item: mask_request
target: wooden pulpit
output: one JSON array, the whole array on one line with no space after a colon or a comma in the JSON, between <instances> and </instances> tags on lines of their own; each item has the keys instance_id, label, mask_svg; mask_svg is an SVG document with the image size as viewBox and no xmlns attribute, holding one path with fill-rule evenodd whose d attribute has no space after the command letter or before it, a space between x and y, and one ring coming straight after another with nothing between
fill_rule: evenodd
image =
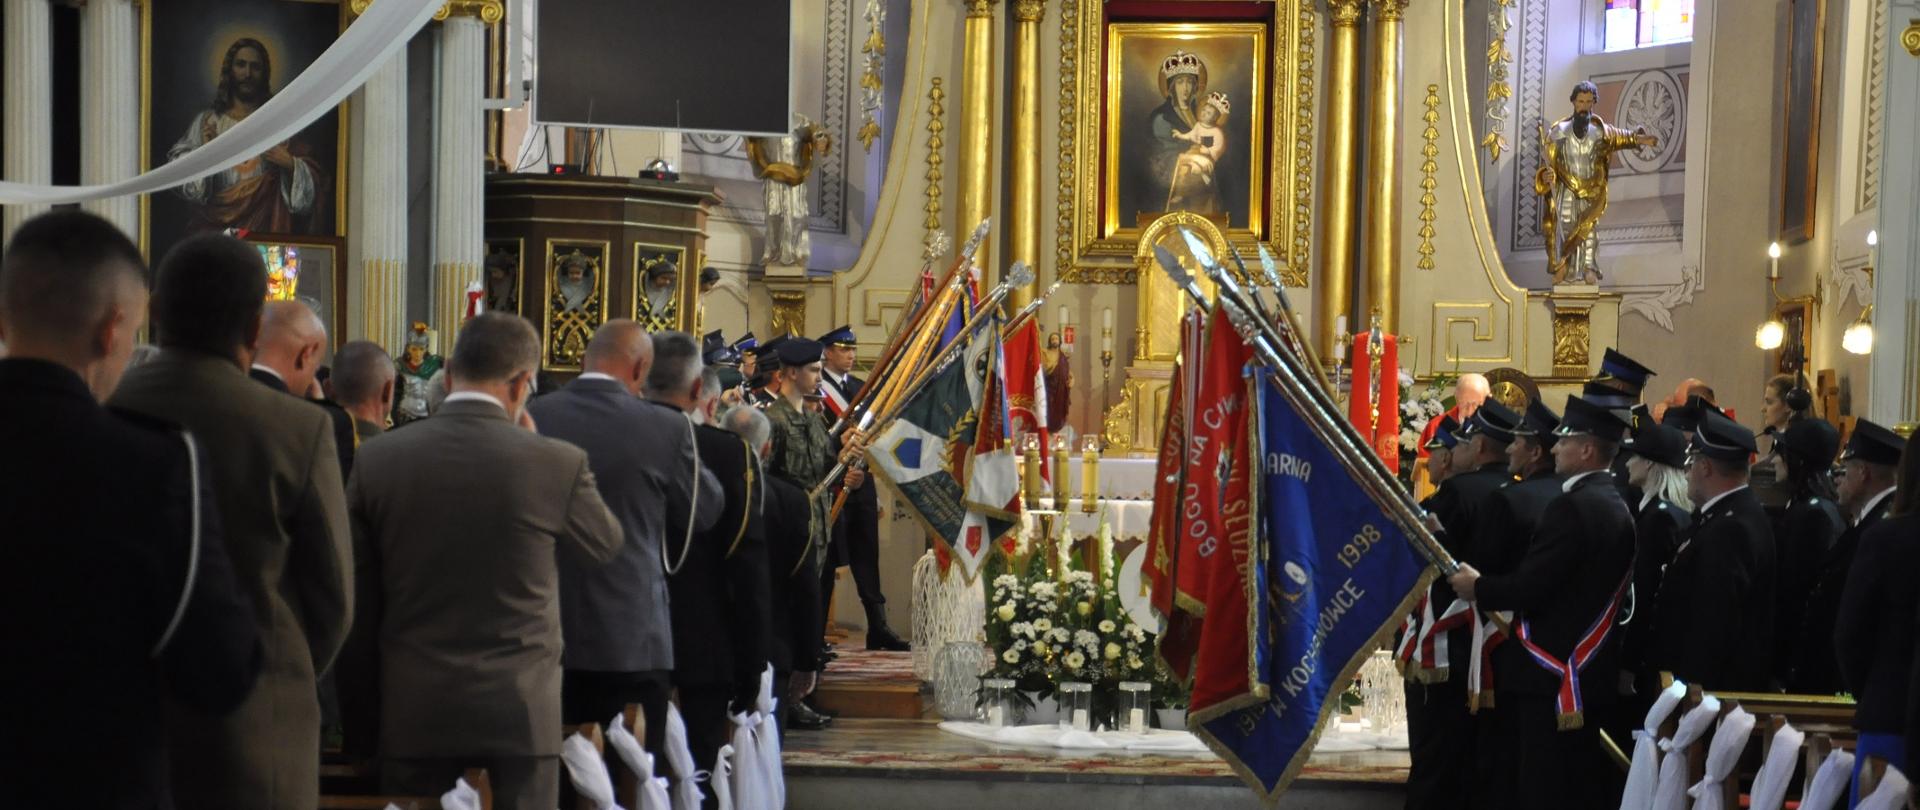
<instances>
[{"instance_id":1,"label":"wooden pulpit","mask_svg":"<svg viewBox=\"0 0 1920 810\"><path fill-rule=\"evenodd\" d=\"M484 228L487 256L483 269L487 310L519 313L540 329L543 348L542 369L567 375L579 371L586 346L595 330L610 319L635 318L657 330L674 329L699 335L698 275L704 260L709 213L723 198L712 186L628 178L578 175L497 174L487 177ZM665 303L656 305L648 299L648 271L669 262L678 269L676 285Z\"/></svg>"}]
</instances>

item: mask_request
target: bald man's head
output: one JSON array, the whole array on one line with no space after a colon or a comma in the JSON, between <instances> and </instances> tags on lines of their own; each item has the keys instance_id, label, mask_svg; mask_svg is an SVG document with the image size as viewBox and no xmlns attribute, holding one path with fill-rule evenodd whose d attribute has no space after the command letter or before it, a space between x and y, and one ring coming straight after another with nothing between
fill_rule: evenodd
<instances>
[{"instance_id":1,"label":"bald man's head","mask_svg":"<svg viewBox=\"0 0 1920 810\"><path fill-rule=\"evenodd\" d=\"M302 395L307 393L324 358L327 335L324 324L312 309L299 301L283 300L267 303L263 309L260 335L256 344L254 363L271 369L282 377L291 392Z\"/></svg>"},{"instance_id":2,"label":"bald man's head","mask_svg":"<svg viewBox=\"0 0 1920 810\"><path fill-rule=\"evenodd\" d=\"M1467 373L1462 375L1456 383L1455 394L1456 405L1459 410L1459 418L1462 422L1473 414L1486 400L1490 394L1490 383L1484 375L1477 373Z\"/></svg>"},{"instance_id":3,"label":"bald man's head","mask_svg":"<svg viewBox=\"0 0 1920 810\"><path fill-rule=\"evenodd\" d=\"M618 381L632 393L638 396L651 367L654 354L651 337L638 321L628 319L614 319L598 327L590 341L583 360L583 371L606 374Z\"/></svg>"}]
</instances>

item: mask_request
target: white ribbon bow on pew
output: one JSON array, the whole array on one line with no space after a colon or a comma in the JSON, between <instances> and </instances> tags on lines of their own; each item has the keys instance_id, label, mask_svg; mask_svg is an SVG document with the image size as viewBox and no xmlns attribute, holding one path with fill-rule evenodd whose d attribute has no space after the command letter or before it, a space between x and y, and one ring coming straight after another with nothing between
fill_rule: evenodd
<instances>
[{"instance_id":1,"label":"white ribbon bow on pew","mask_svg":"<svg viewBox=\"0 0 1920 810\"><path fill-rule=\"evenodd\" d=\"M669 780L655 775L654 758L644 750L640 742L626 725L624 713L617 713L607 725L607 741L625 765L639 777L640 787L638 810L672 810L669 795Z\"/></svg>"},{"instance_id":2,"label":"white ribbon bow on pew","mask_svg":"<svg viewBox=\"0 0 1920 810\"><path fill-rule=\"evenodd\" d=\"M700 810L704 795L698 784L709 776L697 771L691 751L684 719L676 705L669 703L665 739L665 754L676 778L672 788L673 805L675 810Z\"/></svg>"},{"instance_id":3,"label":"white ribbon bow on pew","mask_svg":"<svg viewBox=\"0 0 1920 810\"><path fill-rule=\"evenodd\" d=\"M732 794L732 783L734 748L730 743L721 747L717 754L711 784L717 801L717 810L736 810Z\"/></svg>"},{"instance_id":4,"label":"white ribbon bow on pew","mask_svg":"<svg viewBox=\"0 0 1920 810\"><path fill-rule=\"evenodd\" d=\"M777 723L773 712L776 704L772 695L773 673L769 667L762 675L760 692L751 711L733 715L735 730L732 746L735 760L731 777L732 797L736 810L777 810L785 806L785 789L781 766L781 753Z\"/></svg>"},{"instance_id":5,"label":"white ribbon bow on pew","mask_svg":"<svg viewBox=\"0 0 1920 810\"><path fill-rule=\"evenodd\" d=\"M463 778L459 778L452 789L441 796L440 802L443 810L482 810L479 792Z\"/></svg>"},{"instance_id":6,"label":"white ribbon bow on pew","mask_svg":"<svg viewBox=\"0 0 1920 810\"><path fill-rule=\"evenodd\" d=\"M1750 810L1781 810L1784 806L1786 793L1794 774L1806 734L1785 723L1773 736L1765 760L1755 778L1751 796Z\"/></svg>"},{"instance_id":7,"label":"white ribbon bow on pew","mask_svg":"<svg viewBox=\"0 0 1920 810\"><path fill-rule=\"evenodd\" d=\"M1724 810L1724 796L1722 784L1731 774L1752 733L1757 720L1742 708L1737 707L1721 721L1709 747L1704 778L1687 791L1694 800L1693 810Z\"/></svg>"},{"instance_id":8,"label":"white ribbon bow on pew","mask_svg":"<svg viewBox=\"0 0 1920 810\"><path fill-rule=\"evenodd\" d=\"M1660 747L1659 729L1685 697L1686 685L1677 680L1658 695L1643 722L1643 728L1634 732L1635 745L1629 773L1620 804L1621 810L1643 810L1653 805L1659 774Z\"/></svg>"},{"instance_id":9,"label":"white ribbon bow on pew","mask_svg":"<svg viewBox=\"0 0 1920 810\"><path fill-rule=\"evenodd\" d=\"M1854 755L1847 750L1833 750L1819 768L1809 786L1805 789L1799 806L1800 810L1832 810L1842 798L1850 784L1854 760Z\"/></svg>"},{"instance_id":10,"label":"white ribbon bow on pew","mask_svg":"<svg viewBox=\"0 0 1920 810\"><path fill-rule=\"evenodd\" d=\"M1703 697L1701 704L1684 715L1674 736L1660 742L1659 746L1663 753L1653 806L1653 810L1686 810L1688 766L1685 751L1709 730L1718 716L1721 704L1717 698L1709 695Z\"/></svg>"},{"instance_id":11,"label":"white ribbon bow on pew","mask_svg":"<svg viewBox=\"0 0 1920 810\"><path fill-rule=\"evenodd\" d=\"M601 753L587 738L576 732L568 736L563 742L562 761L566 767L570 780L578 793L592 803L596 810L623 810L615 800L611 776Z\"/></svg>"},{"instance_id":12,"label":"white ribbon bow on pew","mask_svg":"<svg viewBox=\"0 0 1920 810\"><path fill-rule=\"evenodd\" d=\"M1910 786L1908 779L1895 767L1889 766L1874 791L1861 799L1855 810L1901 810L1906 807L1908 793Z\"/></svg>"}]
</instances>

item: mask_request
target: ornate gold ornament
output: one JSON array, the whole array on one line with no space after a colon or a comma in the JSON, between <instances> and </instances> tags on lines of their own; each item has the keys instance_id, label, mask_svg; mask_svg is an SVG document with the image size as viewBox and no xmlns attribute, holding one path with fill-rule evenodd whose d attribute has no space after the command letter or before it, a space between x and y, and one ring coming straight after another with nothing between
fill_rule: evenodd
<instances>
[{"instance_id":1,"label":"ornate gold ornament","mask_svg":"<svg viewBox=\"0 0 1920 810\"><path fill-rule=\"evenodd\" d=\"M548 240L545 266L547 299L544 303L545 351L543 367L552 370L579 370L589 341L596 330L606 321L608 279L604 260L609 252L609 243L593 241ZM589 274L587 295L575 306L570 306L560 282L563 273L574 266ZM459 304L464 315L464 297Z\"/></svg>"},{"instance_id":2,"label":"ornate gold ornament","mask_svg":"<svg viewBox=\"0 0 1920 810\"><path fill-rule=\"evenodd\" d=\"M884 4L879 0L868 0L864 15L869 32L861 50L863 57L863 72L860 81L864 122L856 135L863 145L863 151L870 153L874 143L881 133L877 118L884 99L884 81L883 76L886 45L883 32L886 14Z\"/></svg>"},{"instance_id":3,"label":"ornate gold ornament","mask_svg":"<svg viewBox=\"0 0 1920 810\"><path fill-rule=\"evenodd\" d=\"M1410 0L1372 0L1375 10L1376 18L1383 21L1397 21L1401 19Z\"/></svg>"},{"instance_id":4,"label":"ornate gold ornament","mask_svg":"<svg viewBox=\"0 0 1920 810\"><path fill-rule=\"evenodd\" d=\"M1909 24L1903 31L1900 38L1901 45L1911 56L1920 57L1920 20L1911 20Z\"/></svg>"},{"instance_id":5,"label":"ornate gold ornament","mask_svg":"<svg viewBox=\"0 0 1920 810\"><path fill-rule=\"evenodd\" d=\"M966 17L992 17L992 7L996 0L963 0L966 10Z\"/></svg>"},{"instance_id":6,"label":"ornate gold ornament","mask_svg":"<svg viewBox=\"0 0 1920 810\"><path fill-rule=\"evenodd\" d=\"M1582 309L1573 311L1557 311L1553 313L1553 352L1552 356L1556 376L1581 376L1587 372L1590 362L1590 327L1589 310Z\"/></svg>"},{"instance_id":7,"label":"ornate gold ornament","mask_svg":"<svg viewBox=\"0 0 1920 810\"><path fill-rule=\"evenodd\" d=\"M1336 27L1351 27L1356 25L1361 17L1365 6L1365 0L1328 0L1328 9L1330 13L1330 25Z\"/></svg>"},{"instance_id":8,"label":"ornate gold ornament","mask_svg":"<svg viewBox=\"0 0 1920 810\"><path fill-rule=\"evenodd\" d=\"M500 0L448 0L433 16L434 21L443 21L455 16L469 16L478 18L483 24L490 25L499 23L504 18L504 3Z\"/></svg>"},{"instance_id":9,"label":"ornate gold ornament","mask_svg":"<svg viewBox=\"0 0 1920 810\"><path fill-rule=\"evenodd\" d=\"M1488 85L1485 99L1487 107L1487 132L1479 145L1489 151L1489 161L1497 162L1509 145L1505 135L1509 103L1513 92L1510 80L1509 66L1513 61L1513 55L1507 44L1507 35L1512 25L1510 13L1514 0L1491 0L1488 12L1488 29L1489 43L1487 51Z\"/></svg>"},{"instance_id":10,"label":"ornate gold ornament","mask_svg":"<svg viewBox=\"0 0 1920 810\"><path fill-rule=\"evenodd\" d=\"M1423 143L1420 187L1422 191L1419 201L1421 210L1418 216L1421 223L1418 233L1419 239L1417 268L1421 270L1435 270L1433 238L1436 232L1433 224L1437 218L1436 209L1437 197L1435 193L1438 149L1439 95L1439 84L1429 84L1424 102L1425 110L1421 116L1425 125L1422 134Z\"/></svg>"},{"instance_id":11,"label":"ornate gold ornament","mask_svg":"<svg viewBox=\"0 0 1920 810\"><path fill-rule=\"evenodd\" d=\"M807 123L796 130L795 134L798 138L795 163L776 162L769 159L761 145L759 138L748 138L746 143L749 160L755 172L756 178L774 181L790 187L800 185L806 181L811 172L813 161L816 155L823 156L831 152L832 136L825 126L815 123Z\"/></svg>"},{"instance_id":12,"label":"ornate gold ornament","mask_svg":"<svg viewBox=\"0 0 1920 810\"><path fill-rule=\"evenodd\" d=\"M773 334L777 336L805 334L805 292L798 290L770 290L770 296L772 300L771 323Z\"/></svg>"},{"instance_id":13,"label":"ornate gold ornament","mask_svg":"<svg viewBox=\"0 0 1920 810\"><path fill-rule=\"evenodd\" d=\"M943 188L942 190L944 154L944 104L945 94L942 77L931 78L928 110L929 120L926 126L928 134L925 178L926 182L923 228L925 232L922 243L931 248L937 238L941 238Z\"/></svg>"},{"instance_id":14,"label":"ornate gold ornament","mask_svg":"<svg viewBox=\"0 0 1920 810\"><path fill-rule=\"evenodd\" d=\"M1012 5L1015 22L1036 23L1043 19L1045 6L1044 0L1014 0Z\"/></svg>"}]
</instances>

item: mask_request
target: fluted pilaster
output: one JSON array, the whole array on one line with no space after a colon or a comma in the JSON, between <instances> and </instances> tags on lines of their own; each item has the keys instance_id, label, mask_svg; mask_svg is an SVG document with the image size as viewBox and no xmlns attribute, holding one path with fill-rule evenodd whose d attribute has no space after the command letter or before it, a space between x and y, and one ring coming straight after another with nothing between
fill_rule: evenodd
<instances>
[{"instance_id":1,"label":"fluted pilaster","mask_svg":"<svg viewBox=\"0 0 1920 810\"><path fill-rule=\"evenodd\" d=\"M969 234L992 210L992 158L996 151L993 125L996 91L994 80L994 27L993 10L996 0L965 0L963 71L959 165L958 212L956 234ZM975 265L992 269L990 241L981 244L975 255Z\"/></svg>"},{"instance_id":2,"label":"fluted pilaster","mask_svg":"<svg viewBox=\"0 0 1920 810\"><path fill-rule=\"evenodd\" d=\"M351 108L361 119L360 161L357 182L360 193L359 215L355 227L361 258L359 295L364 315L363 336L394 352L404 346L407 329L406 308L408 233L406 59L403 52L376 71L362 89L358 103Z\"/></svg>"},{"instance_id":3,"label":"fluted pilaster","mask_svg":"<svg viewBox=\"0 0 1920 810\"><path fill-rule=\"evenodd\" d=\"M0 157L0 178L15 182L43 184L51 183L52 122L48 112L52 106L50 8L48 0L4 0L0 5L4 21L4 39L0 41L0 77L0 130L4 131L5 154ZM0 219L0 239L5 239L25 220L48 209L44 206L7 205Z\"/></svg>"},{"instance_id":4,"label":"fluted pilaster","mask_svg":"<svg viewBox=\"0 0 1920 810\"><path fill-rule=\"evenodd\" d=\"M90 0L81 9L81 183L91 185L119 181L139 174L139 130L128 123L139 118L138 18L133 0ZM81 207L108 220L130 236L139 234L139 209L137 196L128 195L84 202Z\"/></svg>"},{"instance_id":5,"label":"fluted pilaster","mask_svg":"<svg viewBox=\"0 0 1920 810\"><path fill-rule=\"evenodd\" d=\"M453 11L438 27L440 82L435 120L434 207L434 239L430 310L433 326L441 336L443 349L450 351L466 313L466 288L480 280L484 248L482 230L485 150L483 116L485 25L477 14L463 12L462 4L449 4Z\"/></svg>"}]
</instances>

